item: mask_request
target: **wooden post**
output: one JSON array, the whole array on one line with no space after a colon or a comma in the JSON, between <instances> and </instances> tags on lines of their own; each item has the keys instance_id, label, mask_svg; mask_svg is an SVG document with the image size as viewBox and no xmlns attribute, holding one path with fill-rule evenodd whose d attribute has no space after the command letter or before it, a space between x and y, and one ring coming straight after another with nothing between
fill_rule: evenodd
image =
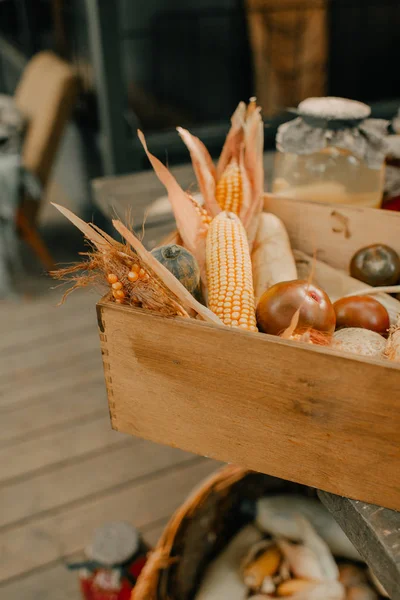
<instances>
[{"instance_id":1,"label":"wooden post","mask_svg":"<svg viewBox=\"0 0 400 600\"><path fill-rule=\"evenodd\" d=\"M274 116L286 108L296 106L302 100L311 96L323 96L326 92L327 44L327 0L246 0L246 7L254 69L255 85L255 93L266 117Z\"/></svg>"},{"instance_id":2,"label":"wooden post","mask_svg":"<svg viewBox=\"0 0 400 600\"><path fill-rule=\"evenodd\" d=\"M94 70L100 118L100 140L104 171L106 175L115 175L135 170L133 149L129 134L129 129L124 117L127 94L123 83L120 44L118 13L118 3L110 0L85 0L88 20L89 39Z\"/></svg>"}]
</instances>

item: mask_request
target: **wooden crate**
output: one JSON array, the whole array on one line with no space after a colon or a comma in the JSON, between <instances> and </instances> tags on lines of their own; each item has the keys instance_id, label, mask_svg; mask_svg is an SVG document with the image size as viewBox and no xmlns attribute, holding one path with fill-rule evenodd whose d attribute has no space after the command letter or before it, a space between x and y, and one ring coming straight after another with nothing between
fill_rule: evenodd
<instances>
[{"instance_id":1,"label":"wooden crate","mask_svg":"<svg viewBox=\"0 0 400 600\"><path fill-rule=\"evenodd\" d=\"M361 357L344 356L330 349L305 346L260 333L250 333L181 318L169 319L142 310L121 306L103 299L98 305L98 319L112 426L117 430L249 468L334 493L400 510L400 366ZM354 251L366 244L384 241L400 252L400 215L378 210L316 204L268 197L265 207L280 217L286 225L294 247L311 254L315 247L320 258L337 267L346 268Z\"/></svg>"}]
</instances>

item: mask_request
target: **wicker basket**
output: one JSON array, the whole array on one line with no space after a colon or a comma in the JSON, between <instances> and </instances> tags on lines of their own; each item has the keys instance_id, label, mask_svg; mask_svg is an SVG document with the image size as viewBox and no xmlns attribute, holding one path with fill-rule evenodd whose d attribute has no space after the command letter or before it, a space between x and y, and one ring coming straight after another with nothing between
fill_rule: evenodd
<instances>
[{"instance_id":1,"label":"wicker basket","mask_svg":"<svg viewBox=\"0 0 400 600\"><path fill-rule=\"evenodd\" d=\"M196 591L207 565L245 523L254 520L254 500L267 493L274 492L299 493L309 496L315 496L314 490L287 481L256 473L238 467L228 466L218 471L200 485L187 499L171 518L164 531L155 549L151 554L132 595L132 600L190 600Z\"/></svg>"}]
</instances>

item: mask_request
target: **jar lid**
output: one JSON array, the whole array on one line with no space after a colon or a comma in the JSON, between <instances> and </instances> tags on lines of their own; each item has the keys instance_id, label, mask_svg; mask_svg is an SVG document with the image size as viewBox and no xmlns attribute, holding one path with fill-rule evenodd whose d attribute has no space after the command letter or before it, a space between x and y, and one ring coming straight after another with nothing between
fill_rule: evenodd
<instances>
[{"instance_id":1,"label":"jar lid","mask_svg":"<svg viewBox=\"0 0 400 600\"><path fill-rule=\"evenodd\" d=\"M371 112L370 107L360 102L337 97L322 97L320 98L309 98L301 102L295 112L299 117L279 126L276 138L277 149L281 152L305 155L320 151L327 147L335 147L347 150L364 161L370 168L379 169L383 164L387 150L386 140L388 132L388 121L368 118Z\"/></svg>"},{"instance_id":2,"label":"jar lid","mask_svg":"<svg viewBox=\"0 0 400 600\"><path fill-rule=\"evenodd\" d=\"M303 117L313 117L327 121L361 121L369 117L371 113L371 108L367 105L361 102L338 97L312 97L303 101L298 105L297 114Z\"/></svg>"},{"instance_id":3,"label":"jar lid","mask_svg":"<svg viewBox=\"0 0 400 600\"><path fill-rule=\"evenodd\" d=\"M139 548L140 540L138 531L131 524L124 522L109 522L96 530L94 534L92 542L86 549L85 553L89 559L105 566L112 566L122 564L138 552Z\"/></svg>"}]
</instances>

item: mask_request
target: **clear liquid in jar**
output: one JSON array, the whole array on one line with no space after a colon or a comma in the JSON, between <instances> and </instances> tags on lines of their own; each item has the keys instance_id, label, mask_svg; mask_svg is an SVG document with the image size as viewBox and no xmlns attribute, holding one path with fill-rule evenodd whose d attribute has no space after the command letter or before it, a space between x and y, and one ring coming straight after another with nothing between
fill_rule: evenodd
<instances>
[{"instance_id":1,"label":"clear liquid in jar","mask_svg":"<svg viewBox=\"0 0 400 600\"><path fill-rule=\"evenodd\" d=\"M384 166L380 169L371 169L364 162L347 151L332 147L316 153L305 155L301 155L286 153L277 153L276 157L273 187L273 193L284 197L308 201L345 204L379 208L382 200L384 177Z\"/></svg>"}]
</instances>

